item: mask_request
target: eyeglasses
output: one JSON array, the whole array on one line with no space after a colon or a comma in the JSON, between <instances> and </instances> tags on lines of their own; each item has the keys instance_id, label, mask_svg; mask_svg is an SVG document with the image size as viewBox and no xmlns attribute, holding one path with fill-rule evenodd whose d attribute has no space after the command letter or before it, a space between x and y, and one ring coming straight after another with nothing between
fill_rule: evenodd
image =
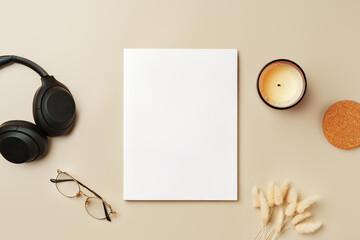
<instances>
[{"instance_id":1,"label":"eyeglasses","mask_svg":"<svg viewBox=\"0 0 360 240\"><path fill-rule=\"evenodd\" d=\"M117 214L112 209L111 205L106 202L102 197L85 185L80 182L69 174L60 170L57 170L58 176L54 179L50 179L50 181L56 184L56 187L60 193L66 197L71 198L78 197L82 195L86 196L85 207L88 214L94 218L101 220L107 219L105 220L111 221L110 216L112 214ZM86 194L81 190L80 185L86 189L96 196L95 197L91 197Z\"/></svg>"}]
</instances>

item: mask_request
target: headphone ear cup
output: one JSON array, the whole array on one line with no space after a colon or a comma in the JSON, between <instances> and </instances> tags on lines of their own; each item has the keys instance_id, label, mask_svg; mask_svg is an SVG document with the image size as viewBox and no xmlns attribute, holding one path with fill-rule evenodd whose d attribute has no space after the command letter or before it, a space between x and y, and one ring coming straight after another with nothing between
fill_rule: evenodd
<instances>
[{"instance_id":1,"label":"headphone ear cup","mask_svg":"<svg viewBox=\"0 0 360 240\"><path fill-rule=\"evenodd\" d=\"M51 76L46 78L42 78L43 83L34 96L33 111L35 121L38 127L42 129L48 136L58 136L67 134L73 127L76 113L76 109L75 102L70 92L64 85L57 81Z\"/></svg>"},{"instance_id":2,"label":"headphone ear cup","mask_svg":"<svg viewBox=\"0 0 360 240\"><path fill-rule=\"evenodd\" d=\"M35 125L29 122L15 120L17 121L10 121L3 123L0 127L0 151L4 158L13 163L17 163L18 164L26 162L30 162L40 158L47 152L48 144L48 140L46 135Z\"/></svg>"}]
</instances>

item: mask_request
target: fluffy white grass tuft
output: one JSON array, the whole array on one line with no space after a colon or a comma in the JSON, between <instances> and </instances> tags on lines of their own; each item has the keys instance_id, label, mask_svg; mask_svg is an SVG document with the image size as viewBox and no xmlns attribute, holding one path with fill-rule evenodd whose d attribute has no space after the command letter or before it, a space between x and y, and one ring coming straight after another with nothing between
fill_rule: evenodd
<instances>
[{"instance_id":1,"label":"fluffy white grass tuft","mask_svg":"<svg viewBox=\"0 0 360 240\"><path fill-rule=\"evenodd\" d=\"M269 207L266 199L262 191L260 191L259 194L260 210L262 220L265 226L268 223L269 219Z\"/></svg>"},{"instance_id":2,"label":"fluffy white grass tuft","mask_svg":"<svg viewBox=\"0 0 360 240\"><path fill-rule=\"evenodd\" d=\"M303 221L311 216L311 213L309 212L305 212L301 214L297 214L297 215L293 217L292 222L293 225L296 225Z\"/></svg>"},{"instance_id":3,"label":"fluffy white grass tuft","mask_svg":"<svg viewBox=\"0 0 360 240\"><path fill-rule=\"evenodd\" d=\"M284 213L283 208L280 208L278 215L278 217L275 224L275 231L278 233L280 233L284 222Z\"/></svg>"},{"instance_id":4,"label":"fluffy white grass tuft","mask_svg":"<svg viewBox=\"0 0 360 240\"><path fill-rule=\"evenodd\" d=\"M289 186L289 182L288 181L284 181L286 182L281 186L281 191L283 199L284 200L285 200L288 190Z\"/></svg>"},{"instance_id":5,"label":"fluffy white grass tuft","mask_svg":"<svg viewBox=\"0 0 360 240\"><path fill-rule=\"evenodd\" d=\"M295 188L291 188L288 195L287 200L288 204L289 203L296 201L297 201L298 196L297 194L297 190L296 192Z\"/></svg>"},{"instance_id":6,"label":"fluffy white grass tuft","mask_svg":"<svg viewBox=\"0 0 360 240\"><path fill-rule=\"evenodd\" d=\"M252 201L253 207L258 208L260 208L259 195L259 190L257 186L254 186L252 190Z\"/></svg>"},{"instance_id":7,"label":"fluffy white grass tuft","mask_svg":"<svg viewBox=\"0 0 360 240\"><path fill-rule=\"evenodd\" d=\"M288 217L289 217L293 216L296 211L297 203L298 202L294 201L289 204L288 205L285 211L285 215Z\"/></svg>"},{"instance_id":8,"label":"fluffy white grass tuft","mask_svg":"<svg viewBox=\"0 0 360 240\"><path fill-rule=\"evenodd\" d=\"M282 193L280 187L276 184L274 184L274 201L275 205L280 206L278 205L282 205L283 202L283 198Z\"/></svg>"},{"instance_id":9,"label":"fluffy white grass tuft","mask_svg":"<svg viewBox=\"0 0 360 240\"><path fill-rule=\"evenodd\" d=\"M271 207L273 207L275 203L274 200L274 182L270 182L268 186L267 197L268 206Z\"/></svg>"},{"instance_id":10,"label":"fluffy white grass tuft","mask_svg":"<svg viewBox=\"0 0 360 240\"><path fill-rule=\"evenodd\" d=\"M307 234L312 233L316 231L322 227L322 223L320 222L304 222L306 223L301 223L297 225L296 226L296 231L299 233L303 234Z\"/></svg>"},{"instance_id":11,"label":"fluffy white grass tuft","mask_svg":"<svg viewBox=\"0 0 360 240\"><path fill-rule=\"evenodd\" d=\"M298 203L297 207L297 211L298 213L302 213L312 205L320 200L320 197L318 196L311 196L313 197L309 197L305 199Z\"/></svg>"}]
</instances>

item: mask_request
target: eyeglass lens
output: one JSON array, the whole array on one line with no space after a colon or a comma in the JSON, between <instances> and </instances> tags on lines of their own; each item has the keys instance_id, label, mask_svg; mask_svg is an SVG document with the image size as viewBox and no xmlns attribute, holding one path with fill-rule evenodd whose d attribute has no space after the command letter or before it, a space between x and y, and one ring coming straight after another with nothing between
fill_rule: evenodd
<instances>
[{"instance_id":1,"label":"eyeglass lens","mask_svg":"<svg viewBox=\"0 0 360 240\"><path fill-rule=\"evenodd\" d=\"M89 198L88 198L85 204L85 207L88 213L88 214L97 219L105 219L105 207L107 211L109 214L111 210L110 209L102 200L96 197L91 197Z\"/></svg>"},{"instance_id":2,"label":"eyeglass lens","mask_svg":"<svg viewBox=\"0 0 360 240\"><path fill-rule=\"evenodd\" d=\"M60 173L57 177L56 187L60 193L67 197L75 197L79 194L80 190L79 184L70 176L69 175L64 173Z\"/></svg>"}]
</instances>

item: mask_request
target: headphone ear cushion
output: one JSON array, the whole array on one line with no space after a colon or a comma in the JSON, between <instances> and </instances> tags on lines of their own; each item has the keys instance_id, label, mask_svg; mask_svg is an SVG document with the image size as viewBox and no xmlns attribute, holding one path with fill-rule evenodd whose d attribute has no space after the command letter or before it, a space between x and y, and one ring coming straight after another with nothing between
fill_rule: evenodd
<instances>
[{"instance_id":1,"label":"headphone ear cushion","mask_svg":"<svg viewBox=\"0 0 360 240\"><path fill-rule=\"evenodd\" d=\"M67 134L72 128L74 124L76 107L75 102L70 92L67 88L60 85L55 85L45 90L41 88L38 90L34 98L33 111L36 124L49 136L58 136Z\"/></svg>"},{"instance_id":2,"label":"headphone ear cushion","mask_svg":"<svg viewBox=\"0 0 360 240\"><path fill-rule=\"evenodd\" d=\"M34 99L33 109L34 117L36 123L47 135L52 137L57 136L65 135L70 131L74 124L75 116L75 102L69 90L64 86L58 85L54 85L44 91L41 87L36 93Z\"/></svg>"},{"instance_id":3,"label":"headphone ear cushion","mask_svg":"<svg viewBox=\"0 0 360 240\"><path fill-rule=\"evenodd\" d=\"M29 122L15 120L17 121L10 121L3 123L0 127L0 151L4 158L13 163L18 163L30 162L42 157L47 152L48 144L48 140L45 134L35 125Z\"/></svg>"}]
</instances>

